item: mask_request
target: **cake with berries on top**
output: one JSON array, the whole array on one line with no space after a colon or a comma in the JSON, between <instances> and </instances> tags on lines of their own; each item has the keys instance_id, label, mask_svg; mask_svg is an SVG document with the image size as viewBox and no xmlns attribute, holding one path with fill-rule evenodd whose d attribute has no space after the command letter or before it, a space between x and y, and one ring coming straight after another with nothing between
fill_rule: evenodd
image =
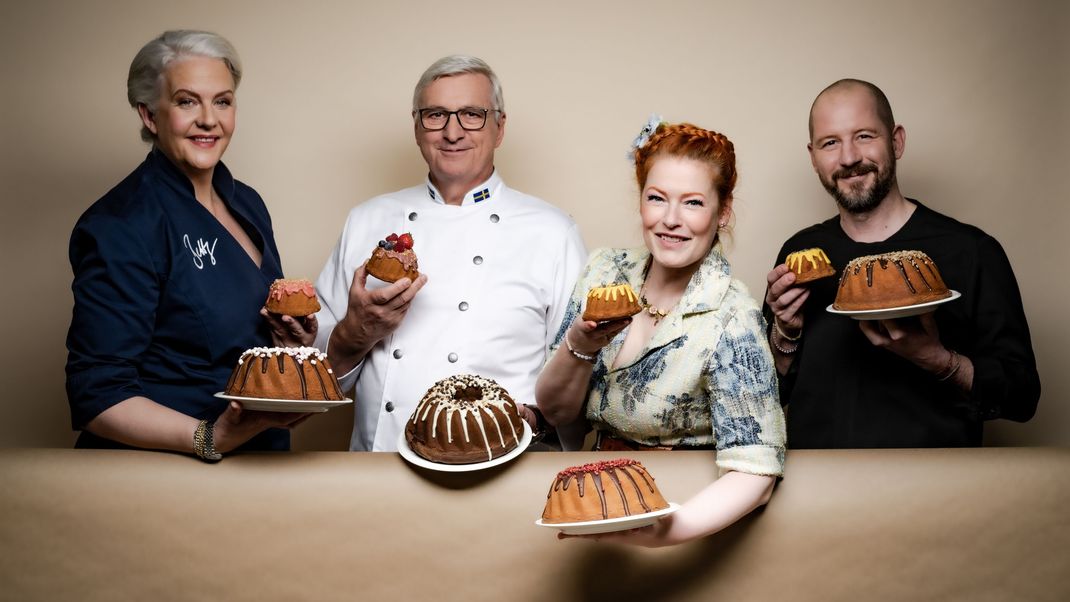
<instances>
[{"instance_id":1,"label":"cake with berries on top","mask_svg":"<svg viewBox=\"0 0 1070 602\"><path fill-rule=\"evenodd\" d=\"M405 277L415 280L419 275L417 258L413 250L413 239L410 233L397 234L393 233L378 243L366 265L367 273L383 281L392 283Z\"/></svg>"},{"instance_id":2,"label":"cake with berries on top","mask_svg":"<svg viewBox=\"0 0 1070 602\"><path fill-rule=\"evenodd\" d=\"M543 523L552 524L594 521L642 514L668 508L669 504L664 498L655 484L654 479L639 461L622 458L614 460L603 461L567 468L558 473L549 490L542 517Z\"/></svg>"}]
</instances>

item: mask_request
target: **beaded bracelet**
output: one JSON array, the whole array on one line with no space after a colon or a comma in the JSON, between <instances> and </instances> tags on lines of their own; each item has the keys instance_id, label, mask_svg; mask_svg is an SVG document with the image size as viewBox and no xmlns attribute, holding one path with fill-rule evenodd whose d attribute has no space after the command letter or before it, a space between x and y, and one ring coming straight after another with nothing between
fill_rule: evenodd
<instances>
[{"instance_id":1,"label":"beaded bracelet","mask_svg":"<svg viewBox=\"0 0 1070 602\"><path fill-rule=\"evenodd\" d=\"M594 364L596 361L596 354L586 354L579 352L573 348L566 333L564 340L568 351L576 358L589 363Z\"/></svg>"},{"instance_id":2,"label":"beaded bracelet","mask_svg":"<svg viewBox=\"0 0 1070 602\"><path fill-rule=\"evenodd\" d=\"M798 349L798 344L794 347L789 349L785 349L778 344L777 340L780 333L780 328L775 328L773 332L771 332L770 340L774 348L786 356L795 353ZM797 341L801 336L801 334L793 340Z\"/></svg>"}]
</instances>

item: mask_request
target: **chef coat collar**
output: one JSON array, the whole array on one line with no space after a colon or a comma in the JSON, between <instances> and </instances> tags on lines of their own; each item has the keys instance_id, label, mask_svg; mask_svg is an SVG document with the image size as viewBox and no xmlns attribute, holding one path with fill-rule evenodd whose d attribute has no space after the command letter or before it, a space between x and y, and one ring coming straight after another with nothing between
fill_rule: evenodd
<instances>
[{"instance_id":1,"label":"chef coat collar","mask_svg":"<svg viewBox=\"0 0 1070 602\"><path fill-rule=\"evenodd\" d=\"M503 182L495 169L488 179L471 190L464 196L461 206L467 206L475 204L485 204L498 196L503 186ZM428 195L431 200L440 204L445 204L443 195L438 190L431 181L429 174L425 182Z\"/></svg>"},{"instance_id":2,"label":"chef coat collar","mask_svg":"<svg viewBox=\"0 0 1070 602\"><path fill-rule=\"evenodd\" d=\"M153 147L145 161L161 176L164 182L176 191L185 195L195 200L193 185L187 176L157 147ZM216 166L213 172L213 187L227 205L231 207L235 189L235 181L229 169L220 161Z\"/></svg>"}]
</instances>

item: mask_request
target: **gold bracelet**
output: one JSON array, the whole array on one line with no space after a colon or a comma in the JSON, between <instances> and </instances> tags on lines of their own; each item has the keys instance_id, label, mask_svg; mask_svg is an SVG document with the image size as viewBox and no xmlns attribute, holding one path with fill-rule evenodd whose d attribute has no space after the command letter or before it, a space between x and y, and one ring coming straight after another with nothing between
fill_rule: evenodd
<instances>
[{"instance_id":1,"label":"gold bracelet","mask_svg":"<svg viewBox=\"0 0 1070 602\"><path fill-rule=\"evenodd\" d=\"M214 449L214 424L208 420L201 420L198 425L195 431L193 441L193 450L198 457L207 462L215 462L222 459L222 455Z\"/></svg>"},{"instance_id":2,"label":"gold bracelet","mask_svg":"<svg viewBox=\"0 0 1070 602\"><path fill-rule=\"evenodd\" d=\"M793 337L788 335L779 325L779 320L774 316L774 327L780 336L780 337L789 342L795 342L800 339L802 334L802 330L800 329L797 335Z\"/></svg>"},{"instance_id":3,"label":"gold bracelet","mask_svg":"<svg viewBox=\"0 0 1070 602\"><path fill-rule=\"evenodd\" d=\"M961 365L961 362L957 361L958 355L955 351L949 349L950 355L947 365L941 373L947 372L942 376L938 376L938 382L942 382L951 378L959 369Z\"/></svg>"}]
</instances>

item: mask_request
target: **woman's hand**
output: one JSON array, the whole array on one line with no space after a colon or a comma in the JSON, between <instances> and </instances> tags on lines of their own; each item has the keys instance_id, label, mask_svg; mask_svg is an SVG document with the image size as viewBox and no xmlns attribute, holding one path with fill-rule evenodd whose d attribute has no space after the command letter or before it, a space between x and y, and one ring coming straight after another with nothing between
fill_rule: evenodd
<instances>
[{"instance_id":1,"label":"woman's hand","mask_svg":"<svg viewBox=\"0 0 1070 602\"><path fill-rule=\"evenodd\" d=\"M308 413L293 413L254 411L244 410L239 402L231 401L225 411L218 417L213 426L213 441L216 451L223 453L231 451L265 430L278 427L285 428L293 428L312 415Z\"/></svg>"},{"instance_id":2,"label":"woman's hand","mask_svg":"<svg viewBox=\"0 0 1070 602\"><path fill-rule=\"evenodd\" d=\"M602 542L624 544L652 548L674 545L681 542L670 538L673 516L669 515L662 518L652 525L640 528L607 533L584 535L568 535L562 532L558 532L558 539L582 538Z\"/></svg>"},{"instance_id":3,"label":"woman's hand","mask_svg":"<svg viewBox=\"0 0 1070 602\"><path fill-rule=\"evenodd\" d=\"M578 537L600 541L651 547L674 545L707 536L726 528L769 500L775 483L775 477L729 471L702 490L672 514L661 518L654 525L622 532L577 536L558 534L559 539Z\"/></svg>"},{"instance_id":4,"label":"woman's hand","mask_svg":"<svg viewBox=\"0 0 1070 602\"><path fill-rule=\"evenodd\" d=\"M596 355L604 347L618 334L632 322L630 317L601 322L587 321L578 318L569 329L566 335L567 342L575 351L587 355Z\"/></svg>"},{"instance_id":5,"label":"woman's hand","mask_svg":"<svg viewBox=\"0 0 1070 602\"><path fill-rule=\"evenodd\" d=\"M265 308L261 308L260 313L269 324L274 347L308 347L314 344L318 328L318 321L315 314L304 317L296 318L292 316L269 313Z\"/></svg>"}]
</instances>

